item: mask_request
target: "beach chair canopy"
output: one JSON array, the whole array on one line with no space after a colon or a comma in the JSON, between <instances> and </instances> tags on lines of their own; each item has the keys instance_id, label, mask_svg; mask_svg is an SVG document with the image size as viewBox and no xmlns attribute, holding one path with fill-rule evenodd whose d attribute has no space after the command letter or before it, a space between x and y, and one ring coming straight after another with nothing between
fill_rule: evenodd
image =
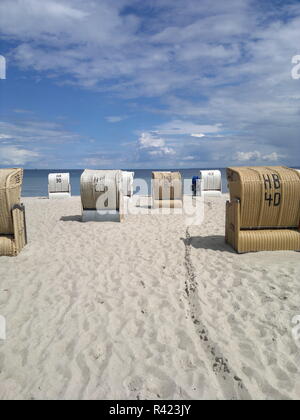
<instances>
[{"instance_id":1,"label":"beach chair canopy","mask_svg":"<svg viewBox=\"0 0 300 420\"><path fill-rule=\"evenodd\" d=\"M84 210L119 210L121 197L123 188L122 171L118 170L85 170L81 177L80 187L82 206Z\"/></svg>"},{"instance_id":2,"label":"beach chair canopy","mask_svg":"<svg viewBox=\"0 0 300 420\"><path fill-rule=\"evenodd\" d=\"M240 199L241 209L241 228L280 228L299 227L300 211L300 173L296 170L285 167L235 167L226 169L231 200L236 199Z\"/></svg>"}]
</instances>

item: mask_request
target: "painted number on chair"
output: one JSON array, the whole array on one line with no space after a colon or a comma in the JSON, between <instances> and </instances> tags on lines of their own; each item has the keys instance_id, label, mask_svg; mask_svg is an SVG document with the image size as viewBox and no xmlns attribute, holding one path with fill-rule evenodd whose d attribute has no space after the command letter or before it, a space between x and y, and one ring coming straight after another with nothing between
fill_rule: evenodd
<instances>
[{"instance_id":1,"label":"painted number on chair","mask_svg":"<svg viewBox=\"0 0 300 420\"><path fill-rule=\"evenodd\" d=\"M269 202L269 207L273 206L276 207L280 205L281 201L281 182L279 177L276 173L271 175L268 174L263 176L265 188L265 201ZM280 190L275 192L271 193L270 194L270 190Z\"/></svg>"}]
</instances>

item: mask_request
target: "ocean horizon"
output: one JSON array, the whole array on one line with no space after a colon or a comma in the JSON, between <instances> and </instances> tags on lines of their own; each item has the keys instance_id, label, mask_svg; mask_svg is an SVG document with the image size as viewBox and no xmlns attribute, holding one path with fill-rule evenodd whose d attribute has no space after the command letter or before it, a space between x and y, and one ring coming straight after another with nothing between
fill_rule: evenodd
<instances>
[{"instance_id":1,"label":"ocean horizon","mask_svg":"<svg viewBox=\"0 0 300 420\"><path fill-rule=\"evenodd\" d=\"M48 196L48 175L51 173L62 173L66 172L70 173L71 186L72 190L72 195L79 196L80 194L80 177L84 170L85 169L24 169L24 179L22 189L22 197L44 197ZM144 180L146 184L140 188L138 194L145 195L151 192L151 177L153 171L179 171L185 180L192 179L193 176L197 176L200 170L206 170L212 168L197 168L181 169L176 168L172 169L127 169L125 170L135 172L135 179L140 179ZM226 168L213 168L221 170L222 176L222 182L223 192L227 192Z\"/></svg>"}]
</instances>

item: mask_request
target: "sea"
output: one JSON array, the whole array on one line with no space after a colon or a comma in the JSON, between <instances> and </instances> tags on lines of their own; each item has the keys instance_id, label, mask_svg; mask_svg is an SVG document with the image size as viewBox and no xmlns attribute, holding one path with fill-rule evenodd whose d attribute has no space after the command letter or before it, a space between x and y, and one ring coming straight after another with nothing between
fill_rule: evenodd
<instances>
[{"instance_id":1,"label":"sea","mask_svg":"<svg viewBox=\"0 0 300 420\"><path fill-rule=\"evenodd\" d=\"M24 169L24 179L22 189L22 197L44 197L48 195L48 175L51 173L70 173L72 195L79 196L80 194L80 177L84 170L74 169L58 169L52 170L36 169L38 170ZM135 192L136 194L145 195L151 195L151 179L153 171L179 171L185 181L185 193L187 194L190 192L191 180L193 176L198 176L200 169L178 169L173 169L125 169L136 173L135 174L136 185ZM222 168L219 169L222 173L223 192L228 192L226 176L226 169Z\"/></svg>"}]
</instances>

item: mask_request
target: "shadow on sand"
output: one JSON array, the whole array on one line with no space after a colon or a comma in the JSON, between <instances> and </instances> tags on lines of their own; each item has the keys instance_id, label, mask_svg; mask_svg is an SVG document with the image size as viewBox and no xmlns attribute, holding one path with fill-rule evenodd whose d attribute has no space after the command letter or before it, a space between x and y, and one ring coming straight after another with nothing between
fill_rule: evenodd
<instances>
[{"instance_id":1,"label":"shadow on sand","mask_svg":"<svg viewBox=\"0 0 300 420\"><path fill-rule=\"evenodd\" d=\"M189 238L181 238L185 245L194 247L196 249L204 249L216 251L228 252L235 253L233 249L229 245L225 243L225 237L220 235L217 235L213 236L204 236L206 237L197 236Z\"/></svg>"},{"instance_id":2,"label":"shadow on sand","mask_svg":"<svg viewBox=\"0 0 300 420\"><path fill-rule=\"evenodd\" d=\"M82 216L80 215L76 215L72 216L65 216L61 217L60 221L67 222L82 222Z\"/></svg>"}]
</instances>

